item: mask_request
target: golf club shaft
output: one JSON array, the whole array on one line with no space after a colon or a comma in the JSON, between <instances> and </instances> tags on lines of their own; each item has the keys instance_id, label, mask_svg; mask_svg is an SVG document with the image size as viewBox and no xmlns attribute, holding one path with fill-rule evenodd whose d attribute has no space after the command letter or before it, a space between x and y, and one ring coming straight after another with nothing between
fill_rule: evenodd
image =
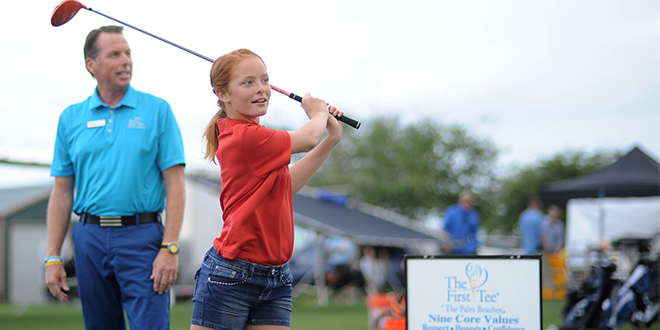
<instances>
[{"instance_id":1,"label":"golf club shaft","mask_svg":"<svg viewBox=\"0 0 660 330\"><path fill-rule=\"evenodd\" d=\"M214 62L214 60L189 49L155 35L131 25L109 16L104 14L89 7L82 7L88 10L95 13L126 26L152 37L169 44L182 50L206 60L212 63ZM336 117L339 121L344 123L356 129L360 127L361 123L355 120L345 116ZM271 84L272 89L289 97L290 98L302 103L302 97L293 93L287 92Z\"/></svg>"},{"instance_id":2,"label":"golf club shaft","mask_svg":"<svg viewBox=\"0 0 660 330\"><path fill-rule=\"evenodd\" d=\"M191 54L195 55L212 63L215 61L208 57L202 55L189 49L174 43L155 35L148 32L126 23L114 18L92 9L88 7L84 9L86 9L93 12L124 25L143 33L174 46Z\"/></svg>"}]
</instances>

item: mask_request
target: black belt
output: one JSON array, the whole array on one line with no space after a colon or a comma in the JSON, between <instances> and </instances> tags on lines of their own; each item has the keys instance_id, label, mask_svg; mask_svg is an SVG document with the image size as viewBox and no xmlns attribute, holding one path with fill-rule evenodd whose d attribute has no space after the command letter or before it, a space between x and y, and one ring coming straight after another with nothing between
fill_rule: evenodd
<instances>
[{"instance_id":1,"label":"black belt","mask_svg":"<svg viewBox=\"0 0 660 330\"><path fill-rule=\"evenodd\" d=\"M86 223L93 224L97 224L103 227L117 227L147 223L160 222L160 212L155 212L153 213L141 213L133 215L127 216L99 216L93 215L86 213L80 214L80 221Z\"/></svg>"}]
</instances>

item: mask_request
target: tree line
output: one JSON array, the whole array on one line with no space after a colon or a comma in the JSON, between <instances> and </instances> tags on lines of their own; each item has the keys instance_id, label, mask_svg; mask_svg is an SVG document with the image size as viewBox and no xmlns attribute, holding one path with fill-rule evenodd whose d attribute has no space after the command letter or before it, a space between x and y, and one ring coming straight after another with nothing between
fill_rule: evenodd
<instances>
[{"instance_id":1,"label":"tree line","mask_svg":"<svg viewBox=\"0 0 660 330\"><path fill-rule=\"evenodd\" d=\"M375 119L367 123L359 130L346 130L342 141L310 182L311 186L328 188L345 194L350 197L400 213L415 220L423 220L434 215L441 215L445 208L456 202L458 193L465 188L472 190L477 198L476 208L482 217L481 227L487 230L497 229L505 233L512 233L517 225L518 216L526 208L529 197L538 194L542 184L576 177L593 172L614 162L620 155L619 151L599 150L591 153L580 150L566 150L526 165L520 165L504 170L497 163L500 151L489 139L479 137L460 125L440 123L434 120L424 119L414 123L403 124L398 116Z\"/></svg>"}]
</instances>

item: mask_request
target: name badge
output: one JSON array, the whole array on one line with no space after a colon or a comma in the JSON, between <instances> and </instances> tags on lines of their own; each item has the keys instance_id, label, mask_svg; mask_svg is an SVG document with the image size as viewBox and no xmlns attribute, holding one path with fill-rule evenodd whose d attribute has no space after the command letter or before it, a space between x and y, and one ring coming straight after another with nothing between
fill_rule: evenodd
<instances>
[{"instance_id":1,"label":"name badge","mask_svg":"<svg viewBox=\"0 0 660 330\"><path fill-rule=\"evenodd\" d=\"M87 128L89 128L102 127L106 125L106 120L104 119L100 120L90 121L87 123Z\"/></svg>"}]
</instances>

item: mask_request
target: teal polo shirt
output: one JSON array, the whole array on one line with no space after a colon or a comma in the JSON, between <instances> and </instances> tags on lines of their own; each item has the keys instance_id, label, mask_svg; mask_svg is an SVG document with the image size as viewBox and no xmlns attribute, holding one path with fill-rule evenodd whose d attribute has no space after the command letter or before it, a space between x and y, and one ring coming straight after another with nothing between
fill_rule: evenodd
<instances>
[{"instance_id":1,"label":"teal polo shirt","mask_svg":"<svg viewBox=\"0 0 660 330\"><path fill-rule=\"evenodd\" d=\"M165 208L165 183L161 172L173 166L185 163L182 138L180 130L170 106L165 100L136 90L130 85L121 101L116 107L111 108L102 102L97 91L85 101L71 106L64 110L59 119L53 161L51 167L51 176L58 177L75 176L76 191L73 211L79 214L84 212L96 215L118 216L161 211Z\"/></svg>"}]
</instances>

